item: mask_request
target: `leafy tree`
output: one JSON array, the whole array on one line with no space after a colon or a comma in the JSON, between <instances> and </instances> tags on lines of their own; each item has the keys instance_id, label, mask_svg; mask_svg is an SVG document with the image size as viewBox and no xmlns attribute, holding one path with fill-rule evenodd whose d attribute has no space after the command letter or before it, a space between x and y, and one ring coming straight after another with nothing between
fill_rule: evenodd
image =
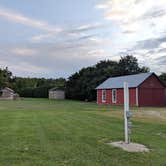
<instances>
[{"instance_id":1,"label":"leafy tree","mask_svg":"<svg viewBox=\"0 0 166 166\"><path fill-rule=\"evenodd\" d=\"M8 68L4 68L6 69L0 69L0 88L9 87L13 89L23 97L48 97L48 90L53 87L64 87L65 85L66 80L63 78L54 79L36 78L28 78L14 77L12 76L12 72L9 71Z\"/></svg>"},{"instance_id":2,"label":"leafy tree","mask_svg":"<svg viewBox=\"0 0 166 166\"><path fill-rule=\"evenodd\" d=\"M71 99L85 100L89 100L90 101L95 99L96 95L96 89L95 91L96 86L109 77L117 75L116 71L114 70L117 65L117 62L108 60L109 61L102 61L91 67L84 68L74 74L70 77L66 83L66 96Z\"/></svg>"},{"instance_id":3,"label":"leafy tree","mask_svg":"<svg viewBox=\"0 0 166 166\"><path fill-rule=\"evenodd\" d=\"M128 56L121 57L121 59L120 59L117 67L117 71L118 75L129 75L133 74L144 73L149 72L149 68L145 67L146 66L141 67L139 66L137 58L130 55L126 55Z\"/></svg>"},{"instance_id":4,"label":"leafy tree","mask_svg":"<svg viewBox=\"0 0 166 166\"><path fill-rule=\"evenodd\" d=\"M138 62L136 58L128 55L129 56L121 57L122 58L118 62L109 60L107 61L101 61L95 65L94 66L81 69L80 71L75 73L71 76L69 77L67 82L66 83L66 94L67 98L72 99L83 100L87 100L91 101L96 99L96 92L95 88L101 83L108 78L111 77L123 75L135 74L143 72L147 72L150 70L146 67L139 67Z\"/></svg>"},{"instance_id":5,"label":"leafy tree","mask_svg":"<svg viewBox=\"0 0 166 166\"><path fill-rule=\"evenodd\" d=\"M19 95L22 97L34 97L33 92L34 89L29 87L30 88L25 88L19 91Z\"/></svg>"},{"instance_id":6,"label":"leafy tree","mask_svg":"<svg viewBox=\"0 0 166 166\"><path fill-rule=\"evenodd\" d=\"M12 72L9 71L7 67L4 69L0 69L0 87L3 88L6 86L11 87L12 79Z\"/></svg>"},{"instance_id":7,"label":"leafy tree","mask_svg":"<svg viewBox=\"0 0 166 166\"><path fill-rule=\"evenodd\" d=\"M162 73L159 77L164 84L166 85L166 73L164 73L166 72Z\"/></svg>"},{"instance_id":8,"label":"leafy tree","mask_svg":"<svg viewBox=\"0 0 166 166\"><path fill-rule=\"evenodd\" d=\"M108 78L111 77L122 75L135 74L143 72L148 72L150 68L144 67L140 67L136 58L132 56L128 55L126 56L121 58L118 62L109 60L105 61L101 61L95 65L90 67L84 68L70 76L67 81L63 78L54 79L36 78L29 78L13 77L11 72L7 68L3 69L0 69L0 87L2 88L6 86L13 88L19 94L24 97L48 97L48 90L53 87L65 87L66 92L66 96L70 99L85 100L91 101L96 99L96 92L95 88L101 83ZM161 79L165 81L165 73L163 73L160 77Z\"/></svg>"},{"instance_id":9,"label":"leafy tree","mask_svg":"<svg viewBox=\"0 0 166 166\"><path fill-rule=\"evenodd\" d=\"M54 79L36 78L26 78L17 77L13 78L15 79L13 86L14 90L19 93L22 97L38 97L47 98L48 96L48 90L53 87L65 87L65 82L67 81L63 78Z\"/></svg>"}]
</instances>

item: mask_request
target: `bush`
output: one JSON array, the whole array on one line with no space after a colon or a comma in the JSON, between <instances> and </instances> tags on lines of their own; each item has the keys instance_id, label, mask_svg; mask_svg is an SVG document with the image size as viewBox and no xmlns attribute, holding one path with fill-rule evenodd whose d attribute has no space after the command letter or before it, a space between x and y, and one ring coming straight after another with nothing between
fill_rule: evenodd
<instances>
[{"instance_id":1,"label":"bush","mask_svg":"<svg viewBox=\"0 0 166 166\"><path fill-rule=\"evenodd\" d=\"M20 97L33 97L33 88L26 88L21 90L20 91L19 93Z\"/></svg>"},{"instance_id":2,"label":"bush","mask_svg":"<svg viewBox=\"0 0 166 166\"><path fill-rule=\"evenodd\" d=\"M19 93L21 97L25 97L40 98L48 98L48 92L50 88L53 88L51 87L39 87L35 88L26 88L22 89Z\"/></svg>"}]
</instances>

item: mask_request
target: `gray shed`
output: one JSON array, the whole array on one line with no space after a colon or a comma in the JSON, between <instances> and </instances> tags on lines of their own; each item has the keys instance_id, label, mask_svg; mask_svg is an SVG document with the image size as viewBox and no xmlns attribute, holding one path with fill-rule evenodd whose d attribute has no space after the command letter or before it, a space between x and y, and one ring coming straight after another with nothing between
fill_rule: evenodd
<instances>
[{"instance_id":1,"label":"gray shed","mask_svg":"<svg viewBox=\"0 0 166 166\"><path fill-rule=\"evenodd\" d=\"M55 87L55 88L50 89L49 92L49 99L65 99L65 93L64 89Z\"/></svg>"},{"instance_id":2,"label":"gray shed","mask_svg":"<svg viewBox=\"0 0 166 166\"><path fill-rule=\"evenodd\" d=\"M18 94L14 92L15 91L7 87L5 87L5 88L0 90L0 99L11 100L13 100L19 98L19 95Z\"/></svg>"}]
</instances>

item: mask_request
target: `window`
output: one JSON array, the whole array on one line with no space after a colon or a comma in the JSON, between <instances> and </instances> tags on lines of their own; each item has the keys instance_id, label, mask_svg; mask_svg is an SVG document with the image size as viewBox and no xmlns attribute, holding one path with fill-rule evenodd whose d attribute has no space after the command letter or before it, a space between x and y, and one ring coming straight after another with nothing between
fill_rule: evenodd
<instances>
[{"instance_id":1,"label":"window","mask_svg":"<svg viewBox=\"0 0 166 166\"><path fill-rule=\"evenodd\" d=\"M102 90L102 102L106 102L106 90Z\"/></svg>"},{"instance_id":2,"label":"window","mask_svg":"<svg viewBox=\"0 0 166 166\"><path fill-rule=\"evenodd\" d=\"M117 99L117 93L116 89L112 89L112 103L116 103Z\"/></svg>"}]
</instances>

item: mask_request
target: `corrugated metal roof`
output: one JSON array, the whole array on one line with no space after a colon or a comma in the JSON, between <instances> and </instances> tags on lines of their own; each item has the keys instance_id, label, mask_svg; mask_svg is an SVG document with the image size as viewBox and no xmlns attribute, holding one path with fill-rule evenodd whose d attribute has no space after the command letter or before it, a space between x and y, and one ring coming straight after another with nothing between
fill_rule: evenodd
<instances>
[{"instance_id":1,"label":"corrugated metal roof","mask_svg":"<svg viewBox=\"0 0 166 166\"><path fill-rule=\"evenodd\" d=\"M137 87L145 80L154 73L142 73L140 74L130 75L115 77L111 77L109 78L97 87L96 89L108 89L119 88L123 88L123 86L124 82L128 82L128 84L130 88L135 87Z\"/></svg>"},{"instance_id":2,"label":"corrugated metal roof","mask_svg":"<svg viewBox=\"0 0 166 166\"><path fill-rule=\"evenodd\" d=\"M3 89L1 90L6 90L12 92L13 92L15 91L10 88L6 87Z\"/></svg>"}]
</instances>

